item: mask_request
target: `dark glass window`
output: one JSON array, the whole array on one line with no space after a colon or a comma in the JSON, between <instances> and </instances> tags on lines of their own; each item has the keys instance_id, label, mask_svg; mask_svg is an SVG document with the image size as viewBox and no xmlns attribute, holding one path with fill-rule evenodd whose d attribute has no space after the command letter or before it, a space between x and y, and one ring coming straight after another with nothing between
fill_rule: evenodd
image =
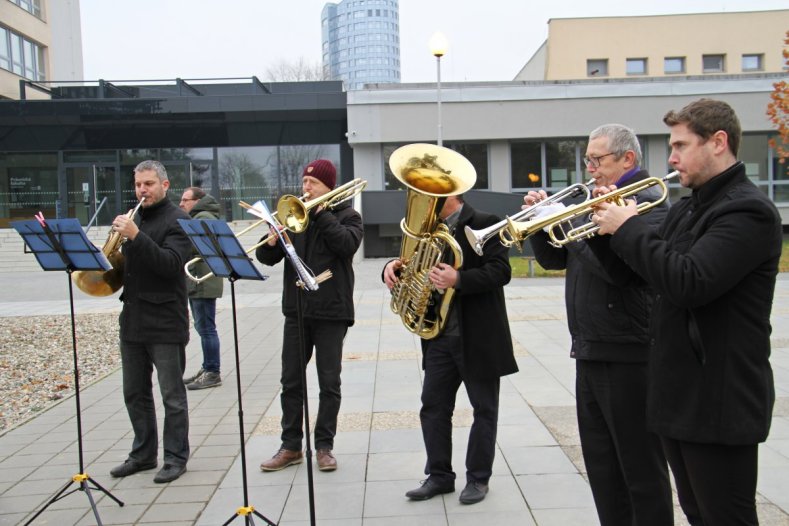
<instances>
[{"instance_id":1,"label":"dark glass window","mask_svg":"<svg viewBox=\"0 0 789 526\"><path fill-rule=\"evenodd\" d=\"M511 144L511 165L512 181L511 185L513 189L522 188L541 188L546 186L543 182L542 177L541 142L519 142Z\"/></svg>"},{"instance_id":2,"label":"dark glass window","mask_svg":"<svg viewBox=\"0 0 789 526\"><path fill-rule=\"evenodd\" d=\"M58 162L57 153L42 153L28 154L0 154L0 227L8 228L11 220L25 220L32 219L34 215L40 211L47 218L57 218L58 184L57 172Z\"/></svg>"},{"instance_id":3,"label":"dark glass window","mask_svg":"<svg viewBox=\"0 0 789 526\"><path fill-rule=\"evenodd\" d=\"M484 190L489 188L488 164L488 147L487 143L446 143L445 146L458 152L471 162L475 169L476 173L476 181L472 189Z\"/></svg>"},{"instance_id":4,"label":"dark glass window","mask_svg":"<svg viewBox=\"0 0 789 526\"><path fill-rule=\"evenodd\" d=\"M702 60L702 68L704 73L714 73L725 72L725 55L719 54L715 54L713 55L703 55Z\"/></svg>"}]
</instances>

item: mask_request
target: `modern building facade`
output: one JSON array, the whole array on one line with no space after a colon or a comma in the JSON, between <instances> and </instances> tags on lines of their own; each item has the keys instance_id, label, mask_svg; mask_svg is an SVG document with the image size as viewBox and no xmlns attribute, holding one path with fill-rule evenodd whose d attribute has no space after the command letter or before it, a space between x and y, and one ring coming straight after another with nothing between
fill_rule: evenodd
<instances>
[{"instance_id":1,"label":"modern building facade","mask_svg":"<svg viewBox=\"0 0 789 526\"><path fill-rule=\"evenodd\" d=\"M59 81L80 81L83 77L79 0L0 0L0 98L16 98L20 92L20 81L33 83ZM50 96L45 89L33 89L26 92L31 99L46 99Z\"/></svg>"},{"instance_id":2,"label":"modern building facade","mask_svg":"<svg viewBox=\"0 0 789 526\"><path fill-rule=\"evenodd\" d=\"M552 19L548 21L548 38L513 80L546 80L551 81L602 78L612 79L732 74L771 73L786 72L781 51L786 32L789 28L789 10L623 17L575 18Z\"/></svg>"},{"instance_id":3,"label":"modern building facade","mask_svg":"<svg viewBox=\"0 0 789 526\"><path fill-rule=\"evenodd\" d=\"M603 80L540 82L462 83L442 84L443 145L457 150L470 160L477 172L477 185L466 199L472 204L504 216L519 211L523 194L534 187L555 191L588 178L582 161L589 132L603 123L616 122L632 127L641 138L645 166L654 176L668 174L668 130L662 121L663 114L704 96L729 101L740 117L744 132L739 156L752 180L776 202L784 217L784 223L789 225L789 163L780 163L767 141L777 134L764 114L774 83L785 75L762 74L746 76L690 77L655 79L627 79L614 83ZM365 229L365 256L391 256L400 243L399 223L406 203L401 183L393 177L388 165L389 154L400 145L418 142L436 142L436 84L403 84L373 87L348 93L348 141L353 150L354 172L370 180L362 200ZM671 184L669 197L674 199L687 192L676 184Z\"/></svg>"},{"instance_id":4,"label":"modern building facade","mask_svg":"<svg viewBox=\"0 0 789 526\"><path fill-rule=\"evenodd\" d=\"M347 90L361 89L366 83L400 83L400 62L399 7L398 0L343 0L338 3L327 3L322 10L322 59L325 78L333 80L342 80Z\"/></svg>"},{"instance_id":5,"label":"modern building facade","mask_svg":"<svg viewBox=\"0 0 789 526\"><path fill-rule=\"evenodd\" d=\"M338 164L342 182L352 171L351 152L346 143L346 95L340 82L262 83L253 77L248 83L191 84L184 80L140 86L118 85L107 82L92 85L52 88L52 100L0 101L0 228L17 219L29 219L40 210L47 217L76 217L86 226L95 215L99 225L107 225L116 214L125 212L136 204L133 186L133 169L142 159L158 159L166 166L171 183L170 198L177 202L185 186L201 186L223 203L226 220L249 219L237 203L266 199L271 206L282 193L301 195L301 169L310 161L321 156Z\"/></svg>"}]
</instances>

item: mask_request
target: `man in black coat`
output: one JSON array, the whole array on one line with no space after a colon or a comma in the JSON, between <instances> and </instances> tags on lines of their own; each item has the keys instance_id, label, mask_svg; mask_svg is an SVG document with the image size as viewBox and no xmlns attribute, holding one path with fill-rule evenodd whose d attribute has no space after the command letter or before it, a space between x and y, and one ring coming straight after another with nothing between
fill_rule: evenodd
<instances>
[{"instance_id":1,"label":"man in black coat","mask_svg":"<svg viewBox=\"0 0 789 526\"><path fill-rule=\"evenodd\" d=\"M185 472L189 455L187 394L182 378L185 366L185 348L189 338L186 284L183 266L191 256L192 246L186 234L177 222L178 218L189 219L189 215L166 197L169 181L164 166L157 161L144 161L135 167L135 190L137 199L144 199L139 212L133 220L125 215L118 215L113 221L113 229L127 239L122 249L125 258L124 275L123 307L120 317L120 332L124 398L135 436L127 461L111 470L111 476L122 477L157 466L158 441L157 424L152 389L152 370L156 368L165 413L163 437L164 449L164 465L153 480L158 483L171 482Z\"/></svg>"},{"instance_id":2,"label":"man in black coat","mask_svg":"<svg viewBox=\"0 0 789 526\"><path fill-rule=\"evenodd\" d=\"M632 284L600 261L585 242L573 242L557 248L550 245L548 235L541 231L529 238L536 260L546 269L567 269L565 289L568 324L572 340L570 356L576 360L576 409L583 456L601 526L673 525L673 506L666 462L658 436L646 430L647 373L650 348L648 326L653 294L643 282ZM641 150L636 134L629 128L619 124L605 124L591 132L584 160L597 188L621 187L644 180L650 175L640 167ZM654 229L665 218L668 207L664 204L644 217L644 222ZM638 194L638 202L655 202L661 193L656 186ZM547 198L545 191L530 191L524 199L527 206ZM588 223L588 215L577 222Z\"/></svg>"},{"instance_id":3,"label":"man in black coat","mask_svg":"<svg viewBox=\"0 0 789 526\"><path fill-rule=\"evenodd\" d=\"M782 248L781 217L767 195L750 181L743 163L736 160L742 131L736 113L727 103L703 98L663 117L670 130L670 164L679 171L681 184L693 191L674 205L658 231L646 224L646 217L637 216L633 206L602 206L593 217L602 234L612 234L609 247L657 292L652 319L647 424L660 438L675 480L679 501L691 525L758 524L755 503L758 445L768 437L775 394L770 362L770 316L778 265Z\"/></svg>"},{"instance_id":4,"label":"man in black coat","mask_svg":"<svg viewBox=\"0 0 789 526\"><path fill-rule=\"evenodd\" d=\"M330 270L333 276L322 283L316 292L299 292L296 285L298 277L292 265L287 263L284 269L282 311L285 316L282 355L281 391L282 419L281 447L273 457L261 463L261 471L277 471L302 461L303 413L302 367L300 353L304 353L304 364L311 359L314 347L320 393L318 412L314 430L316 454L319 471L332 471L337 469L337 461L332 452L341 400L341 369L343 341L348 329L354 322L353 288L354 284L353 258L363 239L363 227L361 217L347 201L330 210L320 206L310 212L308 228L303 233L291 235L293 247L305 264L317 274ZM336 169L330 160L318 159L305 166L302 180L304 192L313 200L330 192L336 184ZM284 251L275 237L256 250L256 258L265 265L274 265L285 257ZM299 330L296 294L301 294L301 304L304 324L305 348L299 350Z\"/></svg>"},{"instance_id":5,"label":"man in black coat","mask_svg":"<svg viewBox=\"0 0 789 526\"><path fill-rule=\"evenodd\" d=\"M474 411L466 458L466 485L458 500L465 504L472 504L485 499L494 459L498 416L500 377L518 372L509 328L503 287L512 279L507 249L499 243L487 243L482 256L476 255L464 234L465 226L480 230L498 222L497 216L474 210L461 196L446 197L439 216L449 228L462 250L463 264L458 271L450 264L440 263L429 272L429 280L438 289L455 288L455 294L443 332L436 338L422 341L424 378L420 418L427 457L425 472L428 477L419 488L407 492L406 496L413 500L426 500L440 494L453 492L456 475L452 468L452 419L458 387L463 383ZM402 261L397 258L387 263L382 274L385 283L391 289L397 280Z\"/></svg>"}]
</instances>

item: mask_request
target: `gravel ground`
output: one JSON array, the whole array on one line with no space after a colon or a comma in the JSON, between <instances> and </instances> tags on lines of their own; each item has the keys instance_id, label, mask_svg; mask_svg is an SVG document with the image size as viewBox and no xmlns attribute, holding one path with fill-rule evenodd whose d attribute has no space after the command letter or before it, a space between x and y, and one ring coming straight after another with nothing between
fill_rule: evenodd
<instances>
[{"instance_id":1,"label":"gravel ground","mask_svg":"<svg viewBox=\"0 0 789 526\"><path fill-rule=\"evenodd\" d=\"M73 352L70 316L0 317L0 434L36 415L74 393ZM120 367L120 356L118 342L118 313L102 314L84 314L75 316L78 355L81 389Z\"/></svg>"}]
</instances>

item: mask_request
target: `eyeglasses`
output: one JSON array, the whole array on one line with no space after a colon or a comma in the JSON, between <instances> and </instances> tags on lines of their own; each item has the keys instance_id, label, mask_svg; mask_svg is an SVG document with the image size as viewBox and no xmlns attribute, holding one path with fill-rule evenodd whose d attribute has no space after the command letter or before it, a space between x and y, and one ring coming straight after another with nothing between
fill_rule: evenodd
<instances>
[{"instance_id":1,"label":"eyeglasses","mask_svg":"<svg viewBox=\"0 0 789 526\"><path fill-rule=\"evenodd\" d=\"M195 198L181 198L180 202L191 201L196 201L200 199Z\"/></svg>"},{"instance_id":2,"label":"eyeglasses","mask_svg":"<svg viewBox=\"0 0 789 526\"><path fill-rule=\"evenodd\" d=\"M611 155L615 155L614 151L606 154L598 156L584 156L583 159L585 165L590 165L595 168L599 168L601 164L601 159Z\"/></svg>"}]
</instances>

